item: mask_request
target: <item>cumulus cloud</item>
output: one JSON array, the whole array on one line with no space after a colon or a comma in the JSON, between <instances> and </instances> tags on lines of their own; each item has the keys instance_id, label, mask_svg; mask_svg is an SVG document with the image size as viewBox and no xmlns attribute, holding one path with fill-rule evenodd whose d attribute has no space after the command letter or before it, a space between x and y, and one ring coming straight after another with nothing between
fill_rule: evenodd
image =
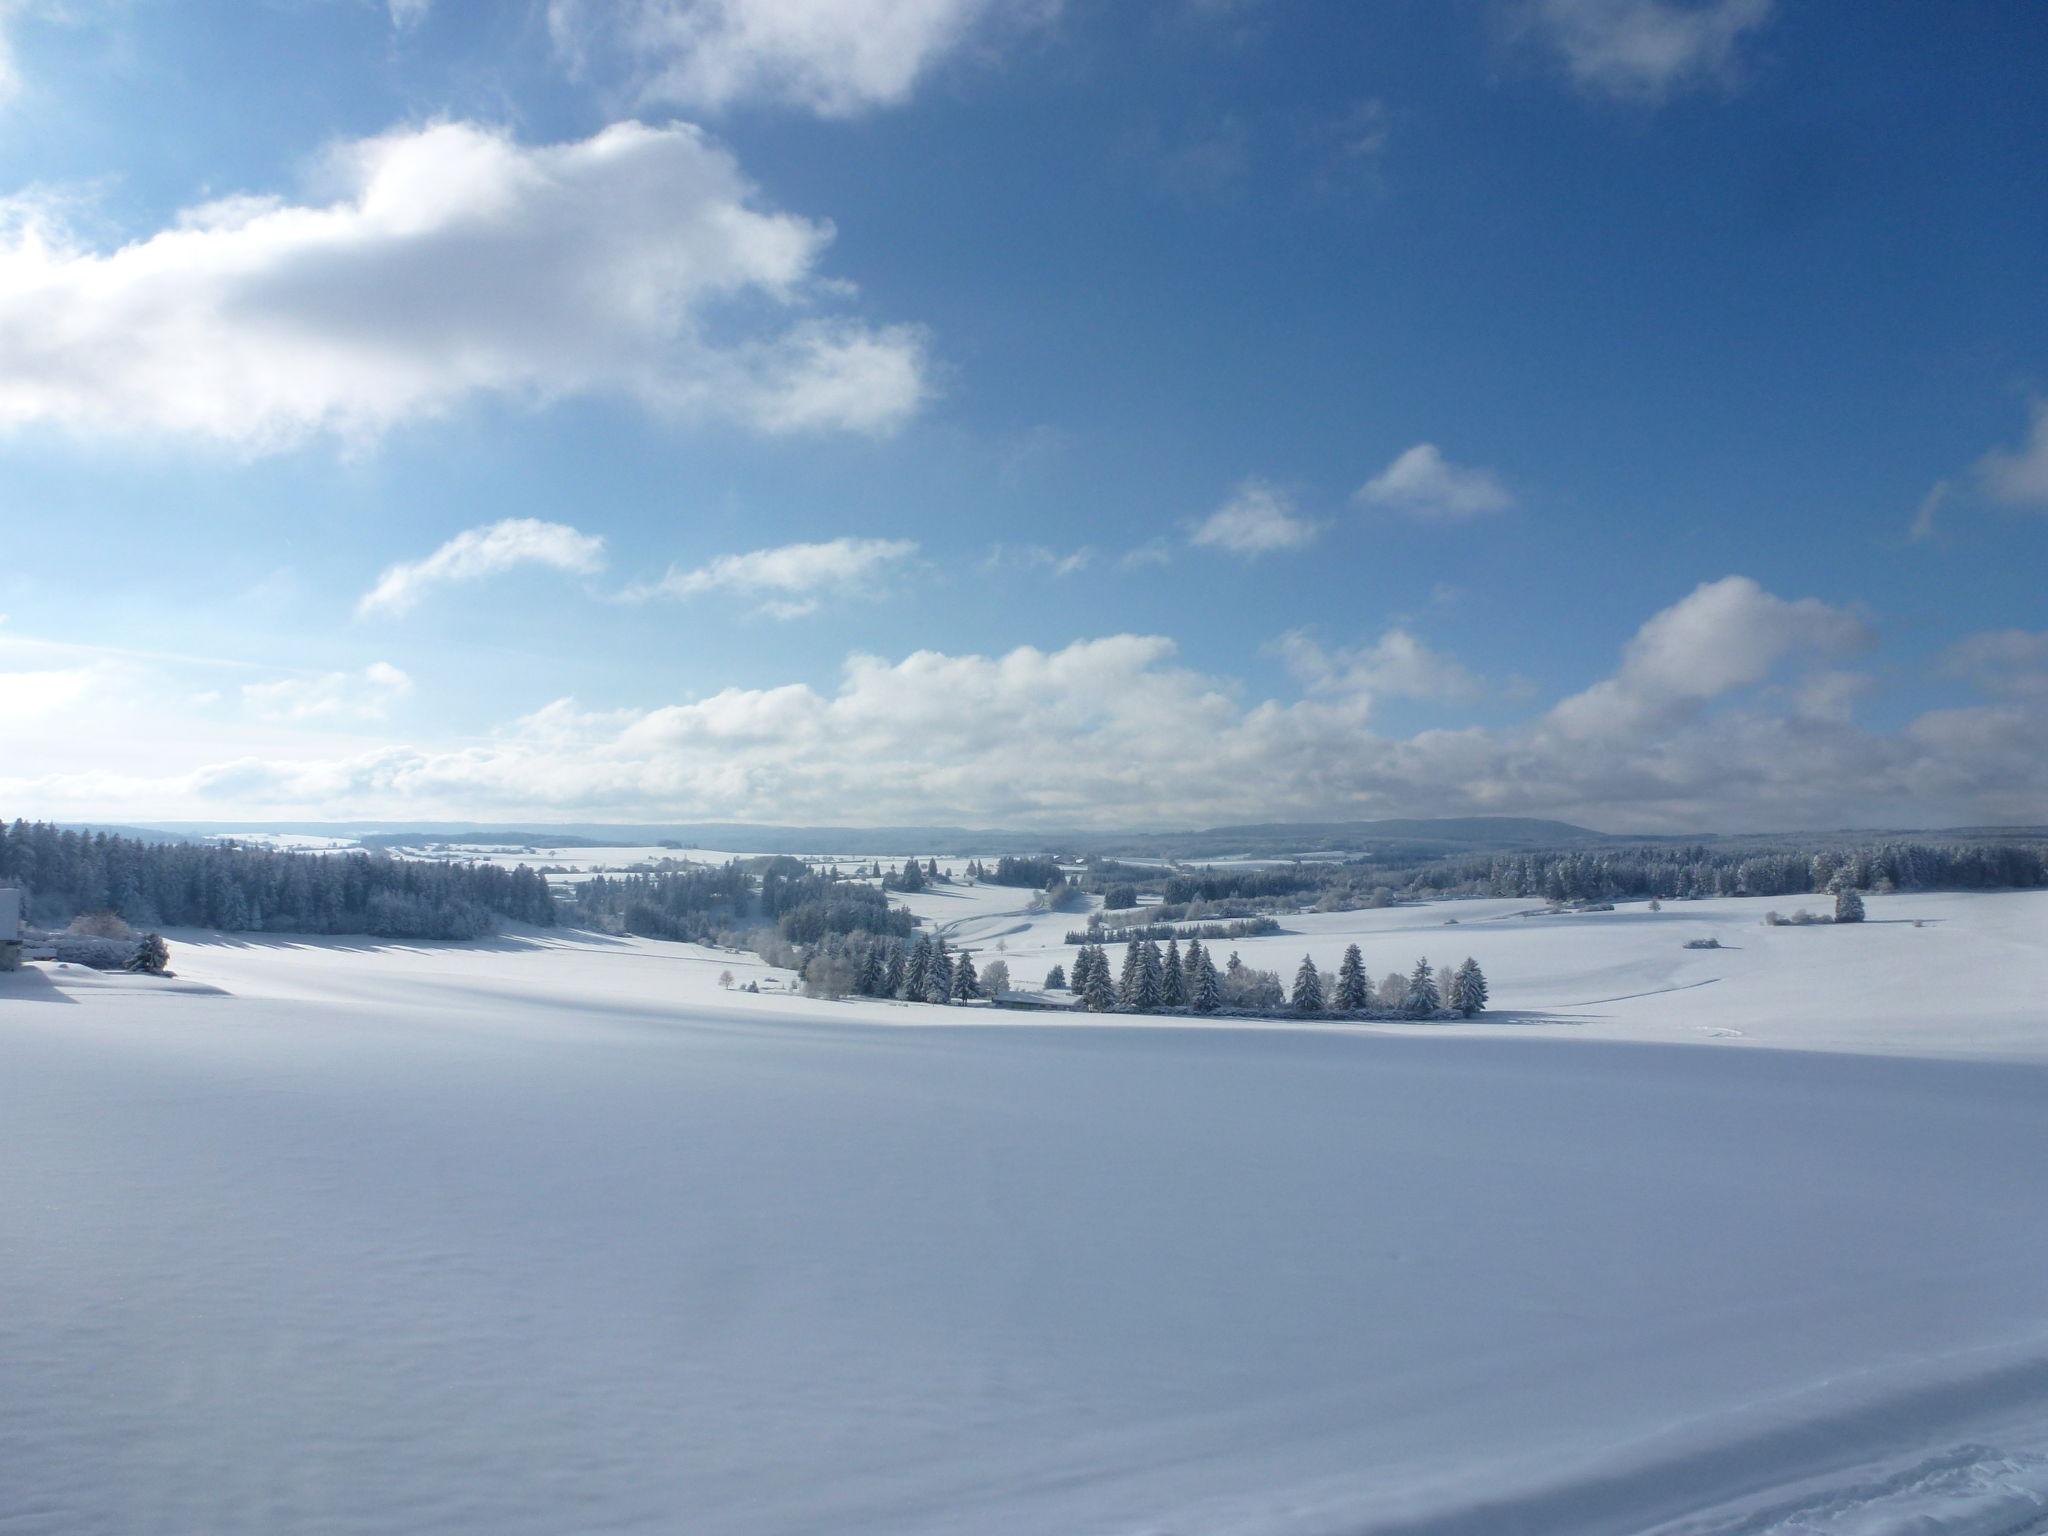
<instances>
[{"instance_id":1,"label":"cumulus cloud","mask_svg":"<svg viewBox=\"0 0 2048 1536\"><path fill-rule=\"evenodd\" d=\"M1383 696L1446 700L1468 699L1481 691L1480 679L1455 659L1435 651L1407 630L1398 627L1389 630L1369 646L1329 649L1304 630L1289 631L1272 646L1290 671L1312 694Z\"/></svg>"},{"instance_id":2,"label":"cumulus cloud","mask_svg":"<svg viewBox=\"0 0 2048 1536\"><path fill-rule=\"evenodd\" d=\"M117 773L101 751L77 752L70 772L39 772L46 750L12 751L0 769L0 801L75 817L250 814L755 820L789 823L963 822L1061 827L1215 824L1252 819L1478 814L1551 815L1620 831L2048 820L2039 764L2048 752L2048 709L2000 683L1986 702L1936 709L1893 731L1860 728L1847 706L1868 682L1829 663L1864 632L1854 615L1811 598L1785 599L1734 576L1704 586L1646 621L1624 647L1611 677L1522 723L1385 735L1370 726L1371 694L1440 687L1458 675L1401 630L1352 652L1296 652L1303 685L1293 697L1249 697L1241 682L1189 668L1166 636L1123 634L998 654L853 655L832 684L729 689L656 708L593 711L561 699L490 735L447 744L378 742L357 751L251 751L169 761L158 744ZM1957 665L2028 672L2046 642L2022 632L1959 649ZM61 760L83 734L69 716L47 750Z\"/></svg>"},{"instance_id":3,"label":"cumulus cloud","mask_svg":"<svg viewBox=\"0 0 2048 1536\"><path fill-rule=\"evenodd\" d=\"M1997 450L1987 455L1979 462L1978 471L1984 487L1993 498L2008 505L2048 509L2048 401L2038 401L2033 404L2031 426L2026 442L2016 451Z\"/></svg>"},{"instance_id":4,"label":"cumulus cloud","mask_svg":"<svg viewBox=\"0 0 2048 1536\"><path fill-rule=\"evenodd\" d=\"M729 591L751 599L772 617L794 618L814 611L825 594L849 592L864 583L873 583L918 553L916 541L841 536L830 541L792 544L723 556L690 571L673 568L658 582L628 590L630 601L659 596L683 599L714 591Z\"/></svg>"},{"instance_id":5,"label":"cumulus cloud","mask_svg":"<svg viewBox=\"0 0 2048 1536\"><path fill-rule=\"evenodd\" d=\"M383 718L392 704L413 692L412 678L398 668L381 660L358 672L337 672L244 685L240 694L245 707L259 719L274 721L371 721Z\"/></svg>"},{"instance_id":6,"label":"cumulus cloud","mask_svg":"<svg viewBox=\"0 0 2048 1536\"><path fill-rule=\"evenodd\" d=\"M1357 492L1355 499L1364 504L1393 510L1420 520L1445 523L1465 521L1515 507L1515 497L1491 470L1458 466L1448 461L1434 444L1424 442L1407 449Z\"/></svg>"},{"instance_id":7,"label":"cumulus cloud","mask_svg":"<svg viewBox=\"0 0 2048 1536\"><path fill-rule=\"evenodd\" d=\"M1191 543L1254 556L1313 544L1323 528L1320 523L1295 515L1291 499L1277 488L1258 480L1246 480L1227 503L1199 523L1191 534Z\"/></svg>"},{"instance_id":8,"label":"cumulus cloud","mask_svg":"<svg viewBox=\"0 0 2048 1536\"><path fill-rule=\"evenodd\" d=\"M904 423L926 396L925 342L913 327L868 325L843 313L843 289L818 275L831 226L768 208L729 154L689 125L617 124L582 142L526 147L499 129L448 121L339 145L323 164L324 202L238 195L187 209L170 228L107 251L90 247L49 198L14 198L0 218L0 427L50 423L85 432L186 434L266 451L325 432L359 440L483 395L535 404L587 393L629 397L664 417L729 420L766 433L831 430L882 434Z\"/></svg>"},{"instance_id":9,"label":"cumulus cloud","mask_svg":"<svg viewBox=\"0 0 2048 1536\"><path fill-rule=\"evenodd\" d=\"M1735 75L1743 41L1770 21L1774 0L1531 0L1518 11L1518 27L1557 55L1576 84L1586 91L1619 100L1655 103L1686 87L1727 82Z\"/></svg>"},{"instance_id":10,"label":"cumulus cloud","mask_svg":"<svg viewBox=\"0 0 2048 1536\"><path fill-rule=\"evenodd\" d=\"M549 24L559 50L582 66L601 56L617 56L640 100L716 112L747 101L769 101L834 118L906 101L920 77L998 14L1029 14L1033 6L998 7L992 0L550 0Z\"/></svg>"},{"instance_id":11,"label":"cumulus cloud","mask_svg":"<svg viewBox=\"0 0 2048 1536\"><path fill-rule=\"evenodd\" d=\"M1853 614L1810 597L1788 602L1768 592L1749 577L1731 576L1701 586L1645 623L1628 642L1617 674L1558 704L1548 716L1549 725L1575 739L1604 739L1631 733L1686 712L1701 703L1764 680L1786 658L1797 655L1830 655L1855 647L1868 639L1866 625Z\"/></svg>"},{"instance_id":12,"label":"cumulus cloud","mask_svg":"<svg viewBox=\"0 0 2048 1536\"><path fill-rule=\"evenodd\" d=\"M437 587L473 582L523 566L539 566L577 575L593 575L604 567L604 540L566 525L531 518L507 519L462 531L422 559L390 565L357 604L358 616L406 613Z\"/></svg>"}]
</instances>

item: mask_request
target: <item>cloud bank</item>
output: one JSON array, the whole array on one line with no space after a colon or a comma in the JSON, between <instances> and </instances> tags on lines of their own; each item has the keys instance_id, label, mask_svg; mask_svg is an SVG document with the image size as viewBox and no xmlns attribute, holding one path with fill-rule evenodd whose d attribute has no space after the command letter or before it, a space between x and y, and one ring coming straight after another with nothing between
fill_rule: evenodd
<instances>
[{"instance_id":1,"label":"cloud bank","mask_svg":"<svg viewBox=\"0 0 2048 1536\"><path fill-rule=\"evenodd\" d=\"M1923 714L1895 730L1864 729L1852 713L1869 680L1839 665L1867 636L1858 615L1811 598L1783 599L1741 576L1705 584L1641 624L1609 676L1518 723L1387 735L1372 725L1381 698L1468 696L1475 679L1403 629L1350 649L1282 648L1304 684L1296 697L1249 700L1241 683L1186 667L1169 637L1121 634L994 655L850 656L834 687L733 688L663 707L589 712L561 699L487 737L444 746L385 743L345 754L195 757L182 769L33 775L34 739L12 755L0 800L29 814L427 816L872 823L956 821L1061 827L1190 825L1255 819L1447 814L1547 814L1619 831L2043 821L2048 805L2038 766L2048 752L2048 640L2030 632L1998 632L1957 646L1947 666L1981 698ZM90 765L90 702L67 702L59 679L39 730ZM265 695L280 708L317 707L326 680L311 677L298 690ZM128 716L102 728L136 731Z\"/></svg>"}]
</instances>

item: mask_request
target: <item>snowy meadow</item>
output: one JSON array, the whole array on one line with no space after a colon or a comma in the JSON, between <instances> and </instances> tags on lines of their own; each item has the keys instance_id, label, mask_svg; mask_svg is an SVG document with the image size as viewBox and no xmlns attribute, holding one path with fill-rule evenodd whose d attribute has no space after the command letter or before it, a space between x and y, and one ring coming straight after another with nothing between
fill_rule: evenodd
<instances>
[{"instance_id":1,"label":"snowy meadow","mask_svg":"<svg viewBox=\"0 0 2048 1536\"><path fill-rule=\"evenodd\" d=\"M1841 1532L2026 1530L2048 1498L2048 1222L2037 1181L2048 1146L2048 893L1876 896L1861 927L1766 928L1759 899L1534 917L1526 901L1462 901L1300 917L1242 947L1249 963L1335 962L1356 941L1375 972L1420 953L1478 953L1495 979L1494 1011L1471 1023L1350 1025L1058 1015L807 997L757 958L700 945L532 928L465 945L172 932L173 979L38 966L0 978L0 1114L8 1128L0 1289L0 1449L8 1530L41 1533L164 1531L907 1533ZM1029 975L1074 953L1018 890L974 884L902 898L952 938Z\"/></svg>"}]
</instances>

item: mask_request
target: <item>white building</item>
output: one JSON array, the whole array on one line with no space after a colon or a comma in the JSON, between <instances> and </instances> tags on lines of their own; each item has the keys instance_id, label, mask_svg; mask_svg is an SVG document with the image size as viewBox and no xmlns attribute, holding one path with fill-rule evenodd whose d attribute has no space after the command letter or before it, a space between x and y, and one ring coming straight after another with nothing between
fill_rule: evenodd
<instances>
[{"instance_id":1,"label":"white building","mask_svg":"<svg viewBox=\"0 0 2048 1536\"><path fill-rule=\"evenodd\" d=\"M17 969L21 963L22 947L20 928L20 891L12 888L0 888L0 972Z\"/></svg>"}]
</instances>

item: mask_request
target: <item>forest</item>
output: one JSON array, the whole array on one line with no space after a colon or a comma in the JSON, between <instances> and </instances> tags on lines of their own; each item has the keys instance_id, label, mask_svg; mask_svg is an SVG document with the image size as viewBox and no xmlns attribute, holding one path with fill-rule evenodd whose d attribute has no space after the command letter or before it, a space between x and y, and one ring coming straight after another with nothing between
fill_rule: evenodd
<instances>
[{"instance_id":1,"label":"forest","mask_svg":"<svg viewBox=\"0 0 2048 1536\"><path fill-rule=\"evenodd\" d=\"M291 932L466 940L492 934L504 920L550 927L557 917L546 879L531 869L479 864L406 861L372 853L312 854L225 845L151 843L112 834L75 831L20 820L0 827L0 882L24 890L30 919L58 926L81 913L112 912L138 928L193 927L232 932Z\"/></svg>"}]
</instances>

